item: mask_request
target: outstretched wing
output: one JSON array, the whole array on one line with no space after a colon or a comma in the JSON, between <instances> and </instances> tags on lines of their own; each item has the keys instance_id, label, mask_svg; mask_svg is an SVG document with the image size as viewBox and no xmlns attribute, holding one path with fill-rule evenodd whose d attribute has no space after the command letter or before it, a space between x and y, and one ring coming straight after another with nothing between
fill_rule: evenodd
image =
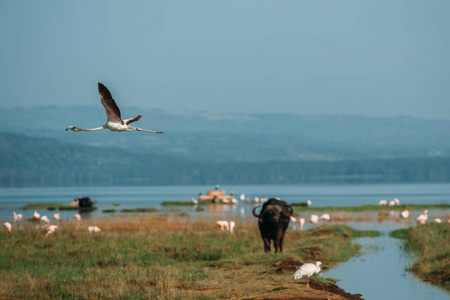
<instances>
[{"instance_id":1,"label":"outstretched wing","mask_svg":"<svg viewBox=\"0 0 450 300\"><path fill-rule=\"evenodd\" d=\"M101 98L101 102L105 109L108 121L124 124L121 118L121 113L110 92L107 88L106 86L99 82L98 84L99 92Z\"/></svg>"},{"instance_id":2,"label":"outstretched wing","mask_svg":"<svg viewBox=\"0 0 450 300\"><path fill-rule=\"evenodd\" d=\"M127 125L133 122L139 121L142 117L142 115L138 115L137 117L132 118L124 120L123 120L126 125Z\"/></svg>"}]
</instances>

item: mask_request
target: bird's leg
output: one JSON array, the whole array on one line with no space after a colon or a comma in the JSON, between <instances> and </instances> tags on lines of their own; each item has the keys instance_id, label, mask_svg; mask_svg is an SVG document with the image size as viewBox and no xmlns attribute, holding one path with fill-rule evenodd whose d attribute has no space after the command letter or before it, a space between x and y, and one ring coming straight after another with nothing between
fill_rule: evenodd
<instances>
[{"instance_id":1,"label":"bird's leg","mask_svg":"<svg viewBox=\"0 0 450 300\"><path fill-rule=\"evenodd\" d=\"M154 133L161 134L166 132L160 131L153 131L140 128L135 127L135 128L137 131L141 131Z\"/></svg>"},{"instance_id":2,"label":"bird's leg","mask_svg":"<svg viewBox=\"0 0 450 300\"><path fill-rule=\"evenodd\" d=\"M309 280L308 281L308 276L306 276L307 282L307 289L310 289Z\"/></svg>"}]
</instances>

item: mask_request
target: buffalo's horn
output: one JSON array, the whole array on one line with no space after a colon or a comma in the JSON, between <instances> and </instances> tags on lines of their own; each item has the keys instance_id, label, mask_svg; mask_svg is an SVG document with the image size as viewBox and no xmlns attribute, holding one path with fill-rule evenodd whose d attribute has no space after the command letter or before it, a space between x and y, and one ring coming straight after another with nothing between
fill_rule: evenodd
<instances>
[{"instance_id":1,"label":"buffalo's horn","mask_svg":"<svg viewBox=\"0 0 450 300\"><path fill-rule=\"evenodd\" d=\"M252 212L255 217L259 218L263 215L261 214L259 214L259 215L255 213L255 210L259 207L261 206L256 206L253 210Z\"/></svg>"},{"instance_id":2,"label":"buffalo's horn","mask_svg":"<svg viewBox=\"0 0 450 300\"><path fill-rule=\"evenodd\" d=\"M289 217L292 216L293 212L293 210L291 206L289 205L284 205L288 208L289 212L290 213L286 213L282 210L279 212L285 216Z\"/></svg>"}]
</instances>

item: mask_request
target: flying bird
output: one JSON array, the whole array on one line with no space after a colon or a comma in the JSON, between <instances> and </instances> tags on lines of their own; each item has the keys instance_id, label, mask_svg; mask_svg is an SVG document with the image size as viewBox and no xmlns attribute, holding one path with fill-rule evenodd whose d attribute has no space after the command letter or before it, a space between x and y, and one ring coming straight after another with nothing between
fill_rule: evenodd
<instances>
[{"instance_id":1,"label":"flying bird","mask_svg":"<svg viewBox=\"0 0 450 300\"><path fill-rule=\"evenodd\" d=\"M155 133L165 133L162 131L156 131L148 130L136 127L129 125L133 122L139 121L142 117L141 114L133 118L122 120L120 111L109 90L103 84L99 82L98 85L99 93L101 98L101 102L105 109L107 117L107 123L100 127L84 129L73 126L68 126L65 131L72 130L76 132L81 131L97 131L101 130L106 129L117 132L130 131L135 131L133 130Z\"/></svg>"},{"instance_id":2,"label":"flying bird","mask_svg":"<svg viewBox=\"0 0 450 300\"><path fill-rule=\"evenodd\" d=\"M304 277L302 276L306 276L307 281L307 289L310 289L309 282L308 278L314 274L314 273L318 273L321 271L321 267L322 263L319 261L317 261L315 265L311 263L303 264L294 274L294 279L298 279Z\"/></svg>"}]
</instances>

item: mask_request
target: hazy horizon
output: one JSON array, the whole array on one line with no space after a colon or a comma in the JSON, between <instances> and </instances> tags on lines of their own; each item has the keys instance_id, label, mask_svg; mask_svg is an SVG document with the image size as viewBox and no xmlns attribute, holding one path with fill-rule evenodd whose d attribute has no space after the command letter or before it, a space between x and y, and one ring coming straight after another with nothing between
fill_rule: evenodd
<instances>
[{"instance_id":1,"label":"hazy horizon","mask_svg":"<svg viewBox=\"0 0 450 300\"><path fill-rule=\"evenodd\" d=\"M75 2L47 1L43 2L15 1L0 1L1 74L0 87L2 91L1 108L55 105L85 105L101 107L96 82L102 82L109 88L120 108L136 107L157 108L169 111L207 111L221 113L283 113L307 115L359 115L371 117L389 117L406 116L430 119L450 119L450 86L447 82L450 77L450 21L448 17L450 2L442 0L427 2L413 0L409 1L285 1L247 1L243 2L179 1L79 1Z\"/></svg>"}]
</instances>

